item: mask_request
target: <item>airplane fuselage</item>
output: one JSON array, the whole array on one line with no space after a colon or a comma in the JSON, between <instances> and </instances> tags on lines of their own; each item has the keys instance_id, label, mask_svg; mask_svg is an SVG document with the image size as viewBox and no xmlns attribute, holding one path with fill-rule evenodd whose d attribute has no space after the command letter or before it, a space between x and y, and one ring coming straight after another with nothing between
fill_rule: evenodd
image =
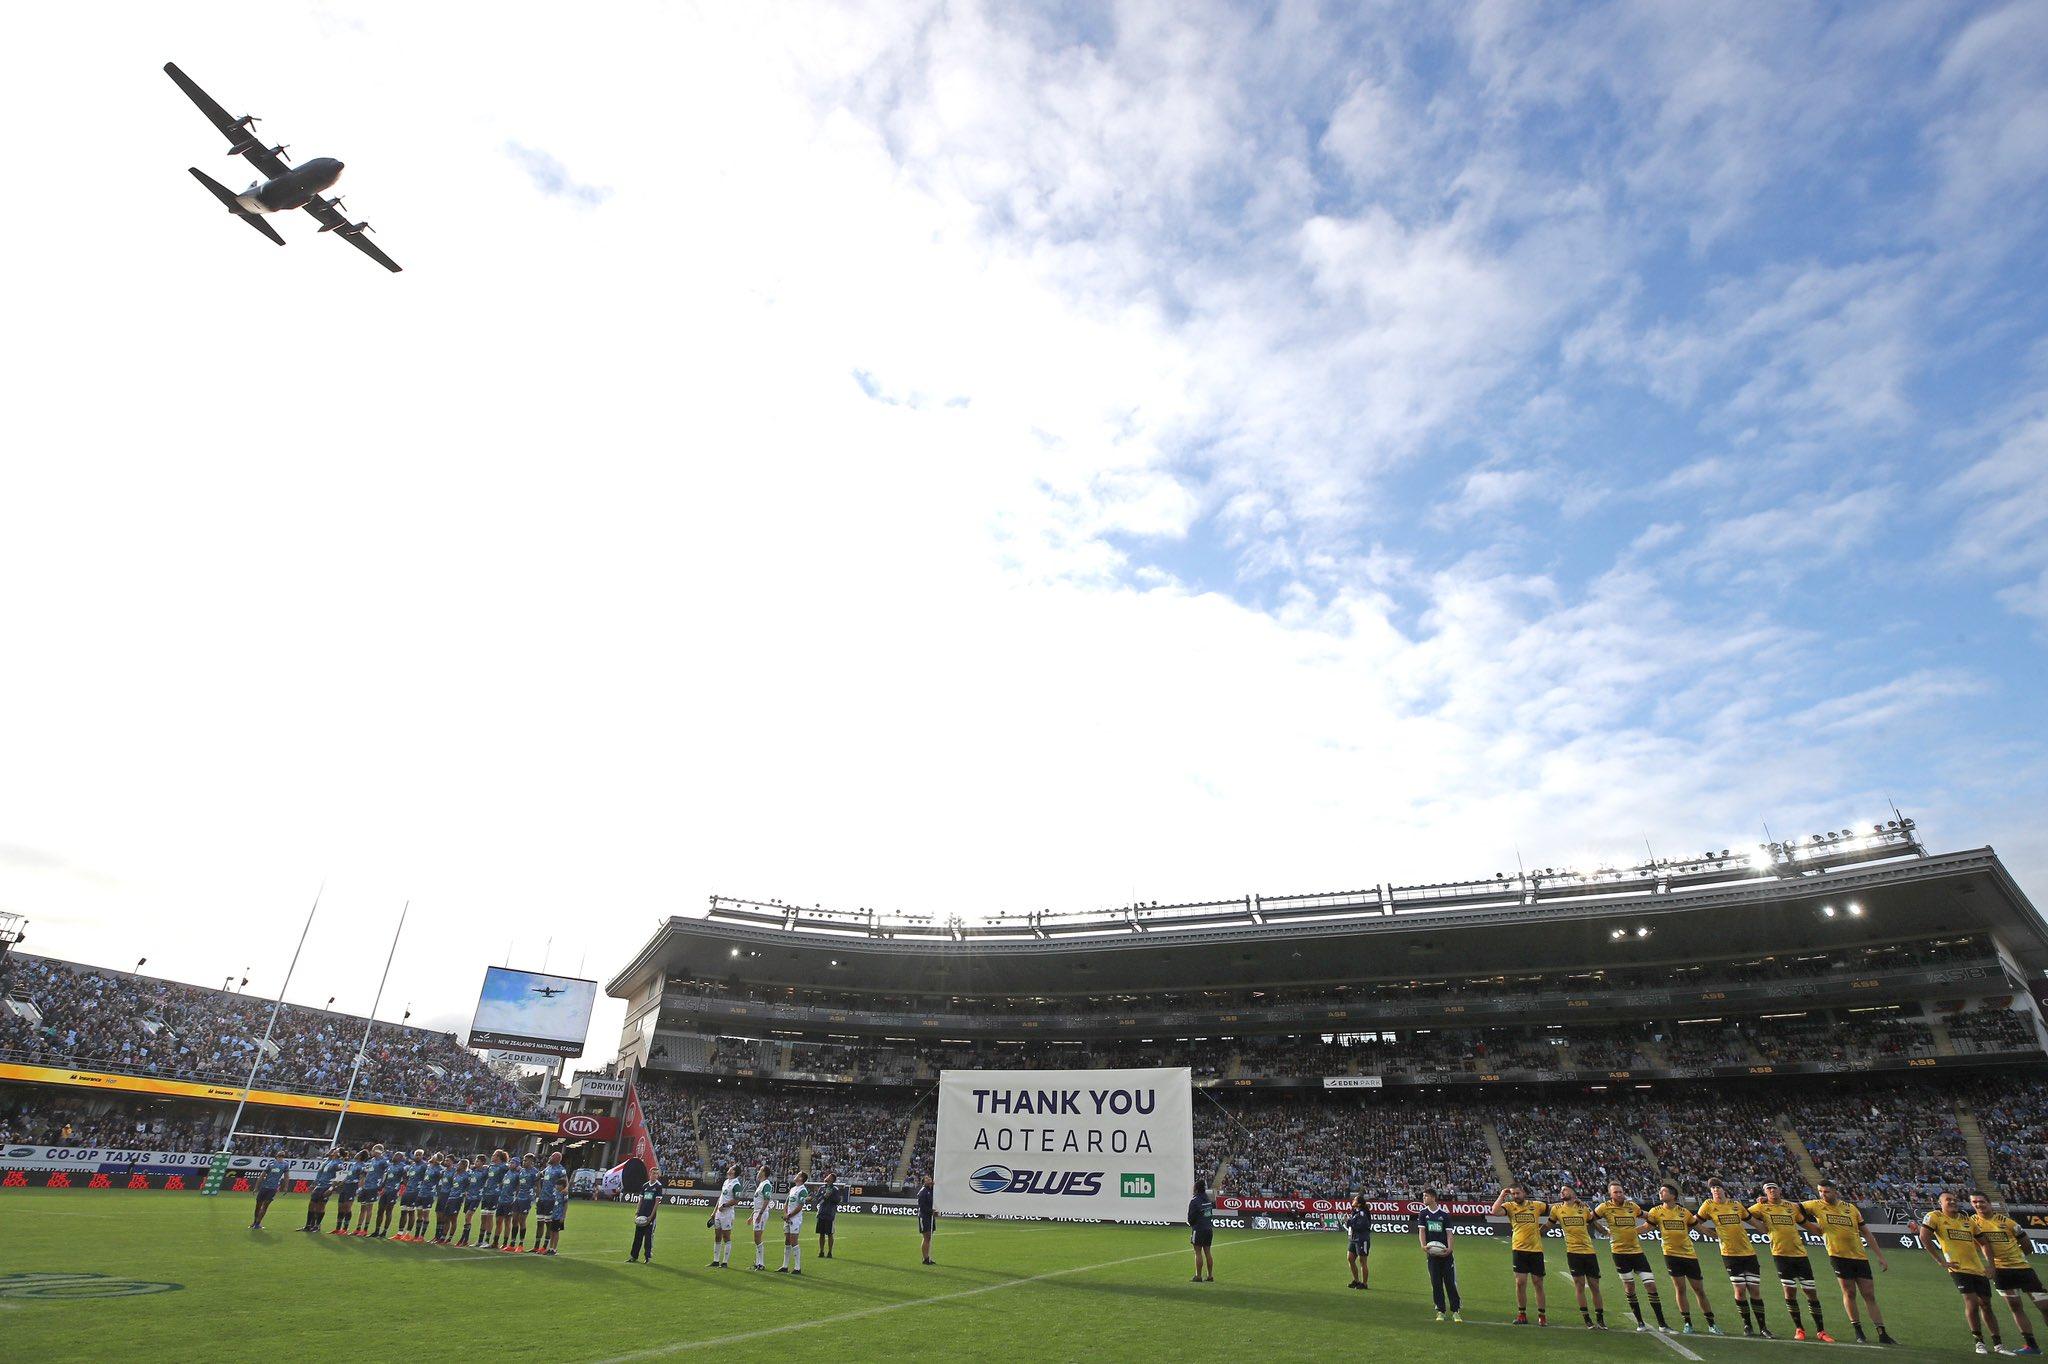
<instances>
[{"instance_id":1,"label":"airplane fuselage","mask_svg":"<svg viewBox=\"0 0 2048 1364\"><path fill-rule=\"evenodd\" d=\"M330 158L315 158L270 179L253 183L235 199L247 213L265 214L302 208L336 183L345 167L343 162Z\"/></svg>"}]
</instances>

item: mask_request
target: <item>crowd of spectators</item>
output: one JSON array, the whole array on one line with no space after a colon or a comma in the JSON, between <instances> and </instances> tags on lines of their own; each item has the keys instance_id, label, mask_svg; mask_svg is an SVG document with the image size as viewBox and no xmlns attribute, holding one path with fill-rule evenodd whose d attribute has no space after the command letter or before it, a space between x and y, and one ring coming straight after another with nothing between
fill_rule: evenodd
<instances>
[{"instance_id":1,"label":"crowd of spectators","mask_svg":"<svg viewBox=\"0 0 2048 1364\"><path fill-rule=\"evenodd\" d=\"M1817 1166L1857 1191L1859 1200L1926 1203L1943 1189L1968 1189L1973 1177L1964 1138L1948 1103L1937 1099L1939 1092L1915 1085L1873 1085L1850 1094L1842 1093L1797 1098L1787 1106L1789 1119Z\"/></svg>"},{"instance_id":2,"label":"crowd of spectators","mask_svg":"<svg viewBox=\"0 0 2048 1364\"><path fill-rule=\"evenodd\" d=\"M271 1001L149 977L13 953L0 966L0 1054L31 1063L239 1085L247 1081L254 1060L256 1087L337 1097L345 1091L359 1044L364 1058L353 1094L358 1100L525 1117L541 1117L537 1102L448 1034L380 1022L372 1028L365 1046L362 1017L285 1004L267 1047L263 1042Z\"/></svg>"},{"instance_id":3,"label":"crowd of spectators","mask_svg":"<svg viewBox=\"0 0 2048 1364\"><path fill-rule=\"evenodd\" d=\"M1746 985L1814 980L1829 975L1862 976L1879 972L1989 959L1995 952L1982 938L1960 937L1953 940L1756 957L1748 960L1690 966L1517 973L1474 978L1455 977L1297 986L1071 995L923 995L772 985L708 977L670 977L666 988L681 994L768 1004L785 1004L839 1010L933 1015L1054 1014L1090 1016L1132 1012L1203 1012L1302 1005L1347 1007L1409 1006L1419 1002L1448 1002L1659 989L1707 990Z\"/></svg>"},{"instance_id":4,"label":"crowd of spectators","mask_svg":"<svg viewBox=\"0 0 2048 1364\"><path fill-rule=\"evenodd\" d=\"M803 1167L815 1178L831 1168L843 1185L888 1181L894 1177L912 1114L904 1103L825 1091L757 1091L719 1085L695 1085L647 1076L638 1092L663 1171L720 1181L727 1166L737 1163L750 1181L755 1167L765 1161L781 1181Z\"/></svg>"},{"instance_id":5,"label":"crowd of spectators","mask_svg":"<svg viewBox=\"0 0 2048 1364\"><path fill-rule=\"evenodd\" d=\"M2033 1023L2027 1015L2009 1008L1997 1007L1956 1014L1947 1023L1948 1034L1959 1052L1999 1052L2039 1046L2039 1038Z\"/></svg>"},{"instance_id":6,"label":"crowd of spectators","mask_svg":"<svg viewBox=\"0 0 2048 1364\"><path fill-rule=\"evenodd\" d=\"M234 1106L202 1101L139 1099L100 1093L70 1095L44 1086L0 1085L0 1145L21 1144L197 1154L210 1154L223 1150ZM261 1136L245 1129L235 1137L234 1154L311 1159L329 1150L335 1120L326 1114L251 1109L244 1121L260 1126ZM373 1143L461 1151L486 1150L505 1139L490 1133L351 1115L344 1121L343 1143L354 1150Z\"/></svg>"}]
</instances>

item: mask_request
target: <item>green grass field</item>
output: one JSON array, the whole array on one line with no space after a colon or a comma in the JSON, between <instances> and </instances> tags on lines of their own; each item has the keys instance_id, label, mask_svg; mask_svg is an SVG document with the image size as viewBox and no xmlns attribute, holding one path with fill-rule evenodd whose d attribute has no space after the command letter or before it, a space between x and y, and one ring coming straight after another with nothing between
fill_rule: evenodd
<instances>
[{"instance_id":1,"label":"green grass field","mask_svg":"<svg viewBox=\"0 0 2048 1364\"><path fill-rule=\"evenodd\" d=\"M750 1271L751 1245L738 1247L735 1270L711 1272L703 1214L665 1209L655 1267L626 1263L632 1217L624 1206L576 1203L554 1260L300 1234L304 1199L280 1199L263 1234L248 1230L249 1197L12 1190L0 1195L0 1361L309 1361L462 1358L551 1360L571 1364L707 1355L725 1359L1355 1359L1434 1348L1459 1361L1757 1360L1852 1347L1744 1340L1715 1256L1706 1254L1710 1298L1729 1338L1588 1332L1578 1325L1568 1280L1555 1278L1551 1329L1507 1327L1513 1297L1504 1243L1471 1239L1458 1245L1466 1325L1434 1324L1422 1256L1409 1239L1378 1238L1369 1293L1347 1291L1343 1241L1322 1232L1218 1232L1216 1284L1192 1285L1184 1233L1172 1229L957 1221L941 1224L934 1268L919 1265L914 1226L905 1218L842 1216L837 1257L818 1261L808 1235L803 1279ZM1951 1358L1969 1352L1958 1299L1923 1253L1894 1252L1877 1290L1903 1359ZM20 1274L83 1274L180 1287L141 1296L34 1296ZM1823 1289L1829 1327L1849 1335L1831 1279ZM1610 1274L1610 1324L1629 1322ZM1774 1281L1771 1327L1790 1335ZM2001 1329L2017 1344L2001 1303Z\"/></svg>"}]
</instances>

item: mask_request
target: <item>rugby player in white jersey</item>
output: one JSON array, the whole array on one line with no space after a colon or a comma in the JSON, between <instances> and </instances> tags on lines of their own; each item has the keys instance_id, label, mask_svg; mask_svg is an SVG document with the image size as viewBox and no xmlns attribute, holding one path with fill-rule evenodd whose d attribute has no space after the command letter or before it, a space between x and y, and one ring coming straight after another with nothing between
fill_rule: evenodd
<instances>
[{"instance_id":1,"label":"rugby player in white jersey","mask_svg":"<svg viewBox=\"0 0 2048 1364\"><path fill-rule=\"evenodd\" d=\"M783 1264L777 1272L786 1272L796 1276L801 1276L801 1236L806 1209L812 1200L804 1177L800 1170L783 1201L782 1215L785 1243Z\"/></svg>"},{"instance_id":2,"label":"rugby player in white jersey","mask_svg":"<svg viewBox=\"0 0 2048 1364\"><path fill-rule=\"evenodd\" d=\"M751 1226L755 1251L755 1260L753 1268L757 1271L766 1271L765 1258L764 1235L775 1199L773 1184L768 1167L765 1163L757 1167L757 1184L753 1199Z\"/></svg>"},{"instance_id":3,"label":"rugby player in white jersey","mask_svg":"<svg viewBox=\"0 0 2048 1364\"><path fill-rule=\"evenodd\" d=\"M732 1249L732 1235L740 1184L738 1163L726 1166L726 1177L721 1186L711 1221L714 1232L714 1257L709 1267L718 1268L729 1268Z\"/></svg>"}]
</instances>

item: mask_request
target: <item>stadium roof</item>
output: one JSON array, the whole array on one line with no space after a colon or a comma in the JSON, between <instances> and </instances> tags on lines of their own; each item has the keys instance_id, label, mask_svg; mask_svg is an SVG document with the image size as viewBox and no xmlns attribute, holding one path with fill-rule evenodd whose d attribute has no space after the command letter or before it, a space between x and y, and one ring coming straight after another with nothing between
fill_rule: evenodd
<instances>
[{"instance_id":1,"label":"stadium roof","mask_svg":"<svg viewBox=\"0 0 2048 1364\"><path fill-rule=\"evenodd\" d=\"M1727 857L1614 872L1554 873L1425 887L1382 887L1339 895L1260 897L1195 906L1141 906L1094 916L1014 916L977 925L714 898L705 915L671 917L608 984L608 993L640 1004L661 979L683 978L908 994L1079 995L1628 967L1709 961L1988 932L2028 978L2048 972L2048 925L1990 848L1928 856L1913 842L1908 822L1823 852L1820 845L1775 845L1771 858Z\"/></svg>"}]
</instances>

